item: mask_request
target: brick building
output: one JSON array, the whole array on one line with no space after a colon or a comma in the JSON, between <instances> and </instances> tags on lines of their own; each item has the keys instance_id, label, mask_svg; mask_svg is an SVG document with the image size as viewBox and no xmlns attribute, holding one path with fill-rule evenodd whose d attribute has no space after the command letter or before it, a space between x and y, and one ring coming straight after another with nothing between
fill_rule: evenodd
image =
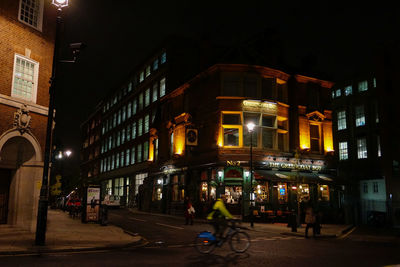
<instances>
[{"instance_id":1,"label":"brick building","mask_svg":"<svg viewBox=\"0 0 400 267\"><path fill-rule=\"evenodd\" d=\"M55 11L48 1L38 0L5 0L0 2L0 174L0 223L13 225L32 230L35 230L37 207L43 171L43 152L45 144L48 107L49 80L51 76L54 43Z\"/></svg>"}]
</instances>

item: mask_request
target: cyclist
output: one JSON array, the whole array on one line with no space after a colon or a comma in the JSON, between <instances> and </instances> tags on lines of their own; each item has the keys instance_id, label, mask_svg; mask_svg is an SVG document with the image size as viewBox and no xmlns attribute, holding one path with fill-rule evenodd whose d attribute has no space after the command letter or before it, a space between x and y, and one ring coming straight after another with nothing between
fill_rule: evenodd
<instances>
[{"instance_id":1,"label":"cyclist","mask_svg":"<svg viewBox=\"0 0 400 267\"><path fill-rule=\"evenodd\" d=\"M210 221L214 228L214 235L218 238L216 239L222 240L224 231L227 227L227 220L225 219L233 219L233 217L230 213L226 208L224 203L225 199L225 195L221 195L220 198L217 199L212 208L212 210L208 215L206 219Z\"/></svg>"}]
</instances>

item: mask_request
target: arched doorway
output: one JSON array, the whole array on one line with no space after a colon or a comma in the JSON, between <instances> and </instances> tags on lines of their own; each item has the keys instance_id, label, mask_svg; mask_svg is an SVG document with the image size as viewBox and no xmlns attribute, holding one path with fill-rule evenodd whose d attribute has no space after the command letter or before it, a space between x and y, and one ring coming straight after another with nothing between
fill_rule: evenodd
<instances>
[{"instance_id":1,"label":"arched doorway","mask_svg":"<svg viewBox=\"0 0 400 267\"><path fill-rule=\"evenodd\" d=\"M28 229L33 230L35 226L38 199L43 166L41 152L39 144L36 139L29 133L22 134L17 130L11 130L0 136L0 224L7 224L19 226Z\"/></svg>"}]
</instances>

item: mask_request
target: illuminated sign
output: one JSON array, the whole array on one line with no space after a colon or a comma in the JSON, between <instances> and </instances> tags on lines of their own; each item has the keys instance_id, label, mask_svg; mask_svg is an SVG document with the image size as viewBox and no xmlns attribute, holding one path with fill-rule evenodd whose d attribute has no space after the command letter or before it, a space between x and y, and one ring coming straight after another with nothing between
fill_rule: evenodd
<instances>
[{"instance_id":1,"label":"illuminated sign","mask_svg":"<svg viewBox=\"0 0 400 267\"><path fill-rule=\"evenodd\" d=\"M245 100L243 102L243 110L250 111L266 112L273 113L277 113L277 104L273 102L264 101L264 102L259 101Z\"/></svg>"},{"instance_id":2,"label":"illuminated sign","mask_svg":"<svg viewBox=\"0 0 400 267\"><path fill-rule=\"evenodd\" d=\"M323 166L317 165L297 164L295 163L284 162L265 162L265 166L270 168L283 169L299 170L314 171L321 171L323 168Z\"/></svg>"}]
</instances>

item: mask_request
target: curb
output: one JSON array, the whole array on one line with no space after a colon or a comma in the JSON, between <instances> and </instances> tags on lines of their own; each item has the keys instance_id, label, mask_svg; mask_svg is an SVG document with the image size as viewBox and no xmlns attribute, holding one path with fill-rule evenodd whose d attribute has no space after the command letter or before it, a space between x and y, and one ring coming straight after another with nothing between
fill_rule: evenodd
<instances>
[{"instance_id":1,"label":"curb","mask_svg":"<svg viewBox=\"0 0 400 267\"><path fill-rule=\"evenodd\" d=\"M142 247L146 246L148 242L145 239L141 238L140 240L132 242L127 244L121 245L116 245L96 247L81 248L59 249L42 248L38 247L30 250L22 251L4 251L0 252L0 257L5 256L13 256L34 255L47 254L56 253L87 252L94 251L110 250L123 249L133 247L137 248L138 247Z\"/></svg>"}]
</instances>

